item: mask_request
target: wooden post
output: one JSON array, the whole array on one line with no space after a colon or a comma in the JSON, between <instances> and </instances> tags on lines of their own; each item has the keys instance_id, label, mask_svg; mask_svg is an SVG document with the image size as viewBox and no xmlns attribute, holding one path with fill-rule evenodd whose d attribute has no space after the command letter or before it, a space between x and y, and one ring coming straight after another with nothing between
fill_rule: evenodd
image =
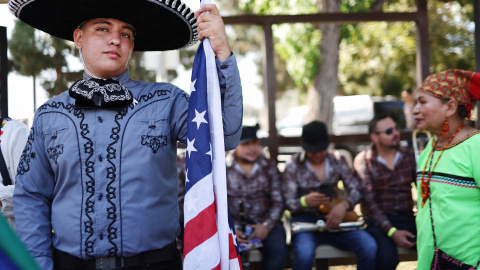
<instances>
[{"instance_id":1,"label":"wooden post","mask_svg":"<svg viewBox=\"0 0 480 270\"><path fill-rule=\"evenodd\" d=\"M265 43L263 55L264 62L263 69L264 78L265 100L268 110L268 120L269 140L267 141L267 145L269 150L271 159L277 161L278 152L278 138L276 126L276 110L275 106L276 96L276 81L274 59L274 48L272 28L272 23L266 23L263 25L264 31L264 35Z\"/></svg>"},{"instance_id":2,"label":"wooden post","mask_svg":"<svg viewBox=\"0 0 480 270\"><path fill-rule=\"evenodd\" d=\"M428 23L427 4L427 0L416 0L417 12L416 27L417 25L417 42L416 67L417 89L430 73L429 66L430 68L430 59L429 40Z\"/></svg>"},{"instance_id":3,"label":"wooden post","mask_svg":"<svg viewBox=\"0 0 480 270\"><path fill-rule=\"evenodd\" d=\"M7 50L8 46L7 39L7 28L0 25L0 117L8 117L8 86L7 82L8 74L8 65Z\"/></svg>"}]
</instances>

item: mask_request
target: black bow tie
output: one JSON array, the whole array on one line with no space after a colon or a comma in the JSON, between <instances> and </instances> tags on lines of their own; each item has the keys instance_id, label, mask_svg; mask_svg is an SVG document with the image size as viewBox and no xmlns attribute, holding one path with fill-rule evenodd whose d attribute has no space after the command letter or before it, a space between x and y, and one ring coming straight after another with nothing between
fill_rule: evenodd
<instances>
[{"instance_id":1,"label":"black bow tie","mask_svg":"<svg viewBox=\"0 0 480 270\"><path fill-rule=\"evenodd\" d=\"M74 83L69 90L69 95L76 100L75 106L78 108L122 108L132 103L133 99L132 93L119 82L113 79L108 79L84 78Z\"/></svg>"}]
</instances>

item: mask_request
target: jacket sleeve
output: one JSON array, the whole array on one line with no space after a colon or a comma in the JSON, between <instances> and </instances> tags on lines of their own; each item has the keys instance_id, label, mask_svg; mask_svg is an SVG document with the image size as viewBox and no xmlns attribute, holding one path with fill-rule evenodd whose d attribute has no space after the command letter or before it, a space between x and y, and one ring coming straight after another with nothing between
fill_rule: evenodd
<instances>
[{"instance_id":1,"label":"jacket sleeve","mask_svg":"<svg viewBox=\"0 0 480 270\"><path fill-rule=\"evenodd\" d=\"M5 160L9 175L14 185L4 186L0 183L0 199L1 205L0 210L4 216L13 218L13 194L16 177L16 173L20 157L24 149L28 136L29 129L26 125L16 120L10 120L5 125L3 129L2 144L1 150Z\"/></svg>"},{"instance_id":2,"label":"jacket sleeve","mask_svg":"<svg viewBox=\"0 0 480 270\"><path fill-rule=\"evenodd\" d=\"M342 156L338 159L339 164L341 173L341 178L348 193L347 200L349 203L352 210L358 202L359 203L362 197L361 188L361 181L358 176L347 163L344 157Z\"/></svg>"},{"instance_id":3,"label":"jacket sleeve","mask_svg":"<svg viewBox=\"0 0 480 270\"><path fill-rule=\"evenodd\" d=\"M375 199L375 191L373 187L373 176L370 170L368 169L365 158L365 152L361 152L354 160L354 167L356 171L360 177L362 181L362 192L364 208L365 206L368 210L368 218L372 221L374 225L382 229L386 234L392 226L392 225L382 210L379 206Z\"/></svg>"},{"instance_id":4,"label":"jacket sleeve","mask_svg":"<svg viewBox=\"0 0 480 270\"><path fill-rule=\"evenodd\" d=\"M288 163L282 175L283 186L282 185L286 208L290 210L293 213L302 212L303 208L300 200L301 196L299 196L298 191L299 188L296 177L296 166L292 163Z\"/></svg>"},{"instance_id":5,"label":"jacket sleeve","mask_svg":"<svg viewBox=\"0 0 480 270\"><path fill-rule=\"evenodd\" d=\"M240 77L235 55L233 53L226 61L220 62L217 58L216 62L222 101L222 112L224 129L225 151L228 151L236 148L240 139L243 115L243 106L242 89Z\"/></svg>"},{"instance_id":6,"label":"jacket sleeve","mask_svg":"<svg viewBox=\"0 0 480 270\"><path fill-rule=\"evenodd\" d=\"M281 218L284 210L284 206L281 188L281 175L276 165L277 164L272 163L269 169L270 179L270 192L271 190L270 196L272 204L269 212L268 216L265 221L267 223L266 226L269 230L273 229Z\"/></svg>"},{"instance_id":7,"label":"jacket sleeve","mask_svg":"<svg viewBox=\"0 0 480 270\"><path fill-rule=\"evenodd\" d=\"M16 227L18 235L34 258L42 269L49 270L53 270L52 251L51 207L55 183L53 173L44 147L42 131L38 126L38 117L37 115L32 127L24 150L20 159L17 174L17 181L15 186L13 203L14 203Z\"/></svg>"}]
</instances>

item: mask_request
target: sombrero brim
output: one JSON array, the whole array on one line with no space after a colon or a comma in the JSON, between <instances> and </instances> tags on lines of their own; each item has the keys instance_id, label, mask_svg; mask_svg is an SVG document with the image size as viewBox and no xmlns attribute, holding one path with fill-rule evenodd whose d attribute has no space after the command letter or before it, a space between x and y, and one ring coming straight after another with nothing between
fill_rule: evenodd
<instances>
[{"instance_id":1,"label":"sombrero brim","mask_svg":"<svg viewBox=\"0 0 480 270\"><path fill-rule=\"evenodd\" d=\"M57 37L73 41L73 32L80 24L88 20L98 18L110 18L119 20L132 25L136 31L134 51L161 51L177 49L192 45L198 40L197 33L196 19L192 10L182 2L178 0L64 0L10 0L9 5L10 11L19 19L35 28Z\"/></svg>"}]
</instances>

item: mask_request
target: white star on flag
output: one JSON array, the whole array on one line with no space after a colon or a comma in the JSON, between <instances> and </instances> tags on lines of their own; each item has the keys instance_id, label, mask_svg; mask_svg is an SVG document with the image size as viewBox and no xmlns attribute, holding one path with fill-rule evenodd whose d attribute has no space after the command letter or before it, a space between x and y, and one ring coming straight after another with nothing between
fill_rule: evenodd
<instances>
[{"instance_id":1,"label":"white star on flag","mask_svg":"<svg viewBox=\"0 0 480 270\"><path fill-rule=\"evenodd\" d=\"M211 161L213 160L212 146L210 142L210 149L206 154L206 155L210 155Z\"/></svg>"},{"instance_id":2,"label":"white star on flag","mask_svg":"<svg viewBox=\"0 0 480 270\"><path fill-rule=\"evenodd\" d=\"M195 108L195 117L192 121L192 122L196 122L197 124L197 130L198 130L202 122L203 123L209 123L205 120L205 116L206 110L201 113L199 113Z\"/></svg>"},{"instance_id":3,"label":"white star on flag","mask_svg":"<svg viewBox=\"0 0 480 270\"><path fill-rule=\"evenodd\" d=\"M194 145L195 139L194 139L191 141L187 139L188 143L187 141L187 148L186 150L188 154L189 159L191 155L191 152L196 151L194 152L198 151L194 148Z\"/></svg>"},{"instance_id":4,"label":"white star on flag","mask_svg":"<svg viewBox=\"0 0 480 270\"><path fill-rule=\"evenodd\" d=\"M192 83L191 81L191 86L190 87L191 93L195 91L196 91L195 86L195 84L197 80L195 79Z\"/></svg>"}]
</instances>

